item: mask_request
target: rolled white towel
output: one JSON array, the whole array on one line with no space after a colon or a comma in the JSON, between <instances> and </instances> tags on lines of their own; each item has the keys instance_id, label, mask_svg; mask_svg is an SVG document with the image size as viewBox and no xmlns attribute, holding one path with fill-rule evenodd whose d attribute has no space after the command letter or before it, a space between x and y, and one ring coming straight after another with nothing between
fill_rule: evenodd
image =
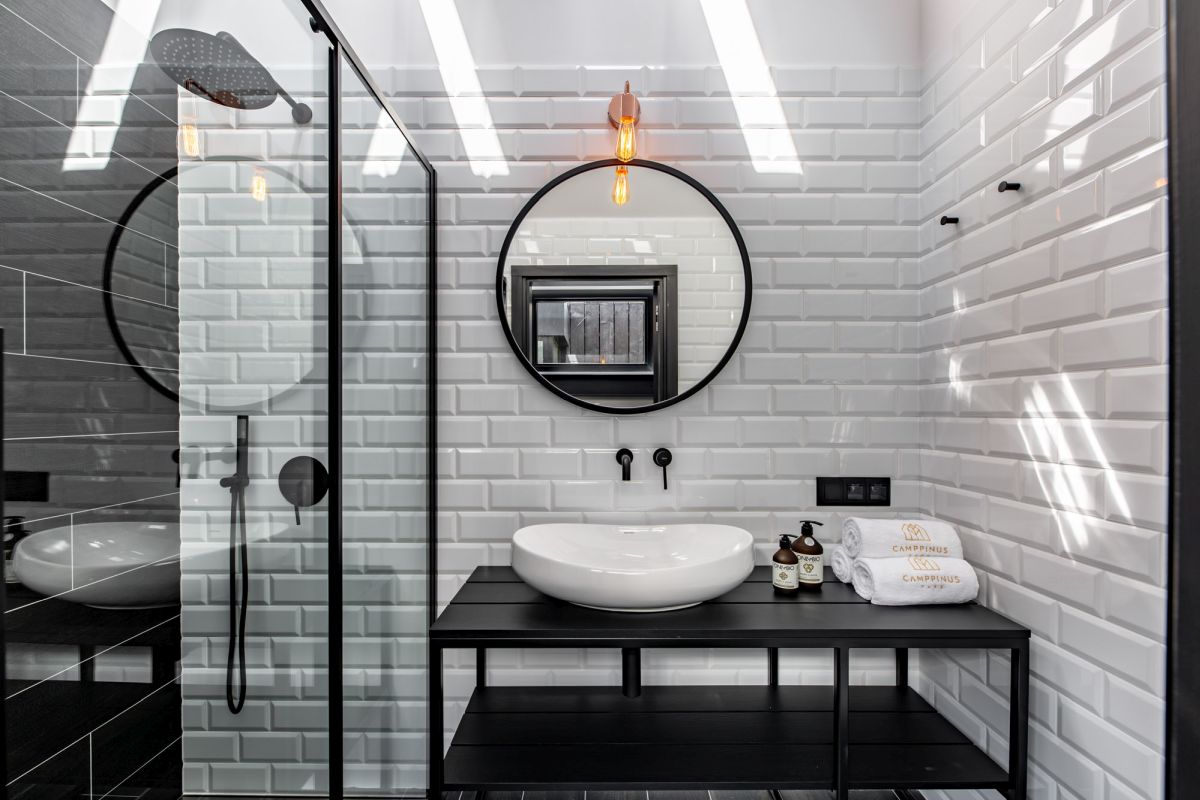
<instances>
[{"instance_id":1,"label":"rolled white towel","mask_svg":"<svg viewBox=\"0 0 1200 800\"><path fill-rule=\"evenodd\" d=\"M950 524L936 520L881 519L849 517L843 523L842 543L851 559L897 557L915 555L961 559L963 554L961 542L955 528Z\"/></svg>"},{"instance_id":2,"label":"rolled white towel","mask_svg":"<svg viewBox=\"0 0 1200 800\"><path fill-rule=\"evenodd\" d=\"M844 547L839 545L833 549L831 557L831 568L838 580L844 583L851 583L853 575L853 560L847 553Z\"/></svg>"},{"instance_id":3,"label":"rolled white towel","mask_svg":"<svg viewBox=\"0 0 1200 800\"><path fill-rule=\"evenodd\" d=\"M976 598L979 588L978 578L972 566L963 559L922 556L910 556L903 558L878 558L856 559L853 564L853 586L859 595L873 604L893 606L928 604L949 604L970 602Z\"/></svg>"}]
</instances>

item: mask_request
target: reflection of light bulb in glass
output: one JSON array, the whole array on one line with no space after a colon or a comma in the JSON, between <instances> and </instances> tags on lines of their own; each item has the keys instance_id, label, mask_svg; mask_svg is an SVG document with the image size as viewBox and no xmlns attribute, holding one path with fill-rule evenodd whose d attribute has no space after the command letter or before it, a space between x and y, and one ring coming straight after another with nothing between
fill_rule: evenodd
<instances>
[{"instance_id":1,"label":"reflection of light bulb in glass","mask_svg":"<svg viewBox=\"0 0 1200 800\"><path fill-rule=\"evenodd\" d=\"M616 169L616 177L612 192L612 199L615 204L619 206L625 205L628 201L629 197L628 167L619 165Z\"/></svg>"},{"instance_id":2,"label":"reflection of light bulb in glass","mask_svg":"<svg viewBox=\"0 0 1200 800\"><path fill-rule=\"evenodd\" d=\"M188 157L198 157L200 154L200 145L198 128L193 120L184 120L179 127L179 148Z\"/></svg>"},{"instance_id":3,"label":"reflection of light bulb in glass","mask_svg":"<svg viewBox=\"0 0 1200 800\"><path fill-rule=\"evenodd\" d=\"M620 161L627 162L633 159L636 155L636 129L634 117L630 116L622 116L619 123L615 155Z\"/></svg>"},{"instance_id":4,"label":"reflection of light bulb in glass","mask_svg":"<svg viewBox=\"0 0 1200 800\"><path fill-rule=\"evenodd\" d=\"M267 181L264 174L260 171L256 171L251 180L250 191L251 197L258 202L265 202L268 192Z\"/></svg>"}]
</instances>

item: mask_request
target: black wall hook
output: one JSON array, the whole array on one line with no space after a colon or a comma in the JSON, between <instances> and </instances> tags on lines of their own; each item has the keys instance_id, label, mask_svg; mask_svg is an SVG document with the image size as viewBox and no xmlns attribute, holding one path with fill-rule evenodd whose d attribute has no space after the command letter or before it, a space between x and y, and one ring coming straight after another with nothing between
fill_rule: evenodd
<instances>
[{"instance_id":1,"label":"black wall hook","mask_svg":"<svg viewBox=\"0 0 1200 800\"><path fill-rule=\"evenodd\" d=\"M955 216L949 216L943 215L940 219L940 225L944 226L950 224L959 224L959 217Z\"/></svg>"},{"instance_id":2,"label":"black wall hook","mask_svg":"<svg viewBox=\"0 0 1200 800\"><path fill-rule=\"evenodd\" d=\"M1019 182L1001 181L998 186L998 192L1015 191L1019 191L1021 187L1021 183Z\"/></svg>"}]
</instances>

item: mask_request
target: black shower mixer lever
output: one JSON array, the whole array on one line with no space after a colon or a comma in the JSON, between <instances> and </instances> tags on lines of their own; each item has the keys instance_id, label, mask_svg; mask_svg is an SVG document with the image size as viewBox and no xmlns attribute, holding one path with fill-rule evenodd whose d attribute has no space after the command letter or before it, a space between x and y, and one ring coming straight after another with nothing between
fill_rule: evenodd
<instances>
[{"instance_id":1,"label":"black shower mixer lever","mask_svg":"<svg viewBox=\"0 0 1200 800\"><path fill-rule=\"evenodd\" d=\"M298 456L289 460L281 469L278 480L281 493L288 502L293 505L297 525L301 525L300 508L316 505L325 497L329 488L329 478L328 471L319 461L309 456Z\"/></svg>"},{"instance_id":2,"label":"black shower mixer lever","mask_svg":"<svg viewBox=\"0 0 1200 800\"><path fill-rule=\"evenodd\" d=\"M663 489L667 490L668 486L667 473L667 466L672 463L673 457L671 451L666 448L659 448L654 451L652 458L654 464L662 468L663 472Z\"/></svg>"}]
</instances>

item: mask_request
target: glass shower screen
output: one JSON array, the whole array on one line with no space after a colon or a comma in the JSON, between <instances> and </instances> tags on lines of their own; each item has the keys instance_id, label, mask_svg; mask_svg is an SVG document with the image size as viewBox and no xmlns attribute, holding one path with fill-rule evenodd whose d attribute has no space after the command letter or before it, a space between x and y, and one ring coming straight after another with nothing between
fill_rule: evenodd
<instances>
[{"instance_id":1,"label":"glass shower screen","mask_svg":"<svg viewBox=\"0 0 1200 800\"><path fill-rule=\"evenodd\" d=\"M430 175L402 132L349 65L343 63L341 96L343 308L342 468L344 493L342 562L343 640L344 787L347 795L423 796L427 771L426 631L429 620L429 384L429 283Z\"/></svg>"}]
</instances>

